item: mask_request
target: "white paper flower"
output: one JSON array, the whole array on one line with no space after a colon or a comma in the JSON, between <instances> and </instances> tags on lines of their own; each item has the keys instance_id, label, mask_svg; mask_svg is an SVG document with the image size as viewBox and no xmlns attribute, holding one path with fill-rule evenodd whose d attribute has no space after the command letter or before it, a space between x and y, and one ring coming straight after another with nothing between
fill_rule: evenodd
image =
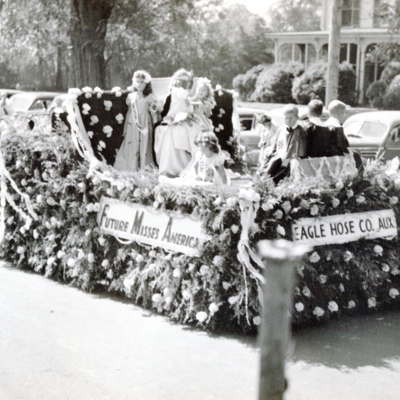
<instances>
[{"instance_id":1,"label":"white paper flower","mask_svg":"<svg viewBox=\"0 0 400 400\"><path fill-rule=\"evenodd\" d=\"M112 106L112 102L108 100L105 100L103 103L105 107L106 112L107 111L111 111L110 110Z\"/></svg>"},{"instance_id":2,"label":"white paper flower","mask_svg":"<svg viewBox=\"0 0 400 400\"><path fill-rule=\"evenodd\" d=\"M123 114L120 113L116 115L115 118L119 124L123 123L124 119L124 118Z\"/></svg>"},{"instance_id":3,"label":"white paper flower","mask_svg":"<svg viewBox=\"0 0 400 400\"><path fill-rule=\"evenodd\" d=\"M217 197L215 201L214 199L213 205L218 206L222 203L222 201L221 197L218 197L218 199Z\"/></svg>"},{"instance_id":4,"label":"white paper flower","mask_svg":"<svg viewBox=\"0 0 400 400\"><path fill-rule=\"evenodd\" d=\"M318 279L321 284L325 284L327 281L327 276L323 274L320 274L318 277Z\"/></svg>"},{"instance_id":5,"label":"white paper flower","mask_svg":"<svg viewBox=\"0 0 400 400\"><path fill-rule=\"evenodd\" d=\"M187 290L183 290L182 292L182 296L185 300L189 300L191 297L191 295L189 291Z\"/></svg>"},{"instance_id":6,"label":"white paper flower","mask_svg":"<svg viewBox=\"0 0 400 400\"><path fill-rule=\"evenodd\" d=\"M25 248L22 246L18 246L17 249L17 253L19 254L23 254L25 252Z\"/></svg>"},{"instance_id":7,"label":"white paper flower","mask_svg":"<svg viewBox=\"0 0 400 400\"><path fill-rule=\"evenodd\" d=\"M353 300L350 300L348 303L348 308L350 309L355 308L356 304Z\"/></svg>"},{"instance_id":8,"label":"white paper flower","mask_svg":"<svg viewBox=\"0 0 400 400\"><path fill-rule=\"evenodd\" d=\"M330 311L331 312L337 312L339 309L338 304L334 301L330 301L328 304L328 308Z\"/></svg>"},{"instance_id":9,"label":"white paper flower","mask_svg":"<svg viewBox=\"0 0 400 400\"><path fill-rule=\"evenodd\" d=\"M101 246L105 246L104 245L106 241L107 240L103 237L99 237L98 241Z\"/></svg>"},{"instance_id":10,"label":"white paper flower","mask_svg":"<svg viewBox=\"0 0 400 400\"><path fill-rule=\"evenodd\" d=\"M310 255L309 259L311 263L318 263L316 262L320 261L320 257L318 253L315 251Z\"/></svg>"},{"instance_id":11,"label":"white paper flower","mask_svg":"<svg viewBox=\"0 0 400 400\"><path fill-rule=\"evenodd\" d=\"M61 250L60 249L57 253L57 258L60 259L66 254Z\"/></svg>"},{"instance_id":12,"label":"white paper flower","mask_svg":"<svg viewBox=\"0 0 400 400\"><path fill-rule=\"evenodd\" d=\"M56 259L53 255L51 258L50 256L47 260L47 265L50 267L53 265L56 260Z\"/></svg>"},{"instance_id":13,"label":"white paper flower","mask_svg":"<svg viewBox=\"0 0 400 400\"><path fill-rule=\"evenodd\" d=\"M315 307L314 311L313 309L313 314L318 317L320 317L324 315L325 313L325 312L322 308L318 307Z\"/></svg>"},{"instance_id":14,"label":"white paper flower","mask_svg":"<svg viewBox=\"0 0 400 400\"><path fill-rule=\"evenodd\" d=\"M389 200L390 204L393 205L397 204L399 200L397 196L392 196L394 197L390 197Z\"/></svg>"},{"instance_id":15,"label":"white paper flower","mask_svg":"<svg viewBox=\"0 0 400 400\"><path fill-rule=\"evenodd\" d=\"M124 287L129 290L130 290L134 283L134 282L133 278L125 278L123 282Z\"/></svg>"},{"instance_id":16,"label":"white paper flower","mask_svg":"<svg viewBox=\"0 0 400 400\"><path fill-rule=\"evenodd\" d=\"M228 298L228 302L232 305L236 303L238 299L238 296L232 296Z\"/></svg>"},{"instance_id":17,"label":"white paper flower","mask_svg":"<svg viewBox=\"0 0 400 400\"><path fill-rule=\"evenodd\" d=\"M390 270L390 268L388 264L384 263L382 265L382 271L387 272L391 271Z\"/></svg>"},{"instance_id":18,"label":"white paper flower","mask_svg":"<svg viewBox=\"0 0 400 400\"><path fill-rule=\"evenodd\" d=\"M109 266L109 261L106 259L104 259L101 264L102 267L104 268L108 268Z\"/></svg>"},{"instance_id":19,"label":"white paper flower","mask_svg":"<svg viewBox=\"0 0 400 400\"><path fill-rule=\"evenodd\" d=\"M109 139L110 136L111 137L113 129L111 126L107 125L103 127L103 131Z\"/></svg>"},{"instance_id":20,"label":"white paper flower","mask_svg":"<svg viewBox=\"0 0 400 400\"><path fill-rule=\"evenodd\" d=\"M82 114L87 115L89 114L89 112L91 109L90 105L86 103L85 102L82 106Z\"/></svg>"},{"instance_id":21,"label":"white paper flower","mask_svg":"<svg viewBox=\"0 0 400 400\"><path fill-rule=\"evenodd\" d=\"M208 274L210 270L209 266L205 265L202 265L200 268L200 274L204 276L204 275Z\"/></svg>"},{"instance_id":22,"label":"white paper flower","mask_svg":"<svg viewBox=\"0 0 400 400\"><path fill-rule=\"evenodd\" d=\"M343 293L345 290L344 286L341 282L339 285L339 291Z\"/></svg>"},{"instance_id":23,"label":"white paper flower","mask_svg":"<svg viewBox=\"0 0 400 400\"><path fill-rule=\"evenodd\" d=\"M34 239L38 239L39 238L39 234L37 230L36 229L33 231L33 235Z\"/></svg>"},{"instance_id":24,"label":"white paper flower","mask_svg":"<svg viewBox=\"0 0 400 400\"><path fill-rule=\"evenodd\" d=\"M111 280L112 278L113 280L114 275L113 271L110 269L109 269L107 273L107 278Z\"/></svg>"},{"instance_id":25,"label":"white paper flower","mask_svg":"<svg viewBox=\"0 0 400 400\"><path fill-rule=\"evenodd\" d=\"M85 87L83 87L82 90L85 94L86 93L92 92L92 88L87 86Z\"/></svg>"},{"instance_id":26,"label":"white paper flower","mask_svg":"<svg viewBox=\"0 0 400 400\"><path fill-rule=\"evenodd\" d=\"M364 196L361 195L356 198L356 202L357 204L361 204L365 202L365 200L366 200Z\"/></svg>"},{"instance_id":27,"label":"white paper flower","mask_svg":"<svg viewBox=\"0 0 400 400\"><path fill-rule=\"evenodd\" d=\"M223 267L225 262L224 258L220 256L216 255L218 256L215 256L213 260L213 264L218 267Z\"/></svg>"},{"instance_id":28,"label":"white paper flower","mask_svg":"<svg viewBox=\"0 0 400 400\"><path fill-rule=\"evenodd\" d=\"M93 125L98 123L99 121L98 117L94 115L90 118L91 120L90 125Z\"/></svg>"},{"instance_id":29,"label":"white paper flower","mask_svg":"<svg viewBox=\"0 0 400 400\"><path fill-rule=\"evenodd\" d=\"M231 231L235 234L239 231L239 227L238 226L234 224L235 225L232 225L230 229L231 229Z\"/></svg>"},{"instance_id":30,"label":"white paper flower","mask_svg":"<svg viewBox=\"0 0 400 400\"><path fill-rule=\"evenodd\" d=\"M275 218L276 219L281 219L283 217L283 213L282 211L278 209L278 211L277 209L273 215Z\"/></svg>"},{"instance_id":31,"label":"white paper flower","mask_svg":"<svg viewBox=\"0 0 400 400\"><path fill-rule=\"evenodd\" d=\"M208 316L206 312L202 311L196 313L196 319L201 323L202 323L206 320Z\"/></svg>"},{"instance_id":32,"label":"white paper flower","mask_svg":"<svg viewBox=\"0 0 400 400\"><path fill-rule=\"evenodd\" d=\"M240 189L239 194L239 198L249 201L254 202L259 202L260 200L260 195L252 189Z\"/></svg>"},{"instance_id":33,"label":"white paper flower","mask_svg":"<svg viewBox=\"0 0 400 400\"><path fill-rule=\"evenodd\" d=\"M106 148L106 144L104 143L105 142L100 140L99 143L98 142L100 148L102 149Z\"/></svg>"},{"instance_id":34,"label":"white paper flower","mask_svg":"<svg viewBox=\"0 0 400 400\"><path fill-rule=\"evenodd\" d=\"M333 198L332 201L332 207L335 208L339 206L340 204L340 200L336 198Z\"/></svg>"},{"instance_id":35,"label":"white paper flower","mask_svg":"<svg viewBox=\"0 0 400 400\"><path fill-rule=\"evenodd\" d=\"M383 252L383 248L381 246L377 245L375 245L373 249L373 250L377 255L382 256Z\"/></svg>"},{"instance_id":36,"label":"white paper flower","mask_svg":"<svg viewBox=\"0 0 400 400\"><path fill-rule=\"evenodd\" d=\"M261 324L262 320L260 316L255 316L253 319L253 324L257 326Z\"/></svg>"},{"instance_id":37,"label":"white paper flower","mask_svg":"<svg viewBox=\"0 0 400 400\"><path fill-rule=\"evenodd\" d=\"M231 284L227 282L223 281L225 282L222 282L222 287L223 285L224 290L228 290L231 286Z\"/></svg>"},{"instance_id":38,"label":"white paper flower","mask_svg":"<svg viewBox=\"0 0 400 400\"><path fill-rule=\"evenodd\" d=\"M176 278L180 278L181 276L181 272L179 268L175 268L173 272L173 277Z\"/></svg>"},{"instance_id":39,"label":"white paper flower","mask_svg":"<svg viewBox=\"0 0 400 400\"><path fill-rule=\"evenodd\" d=\"M212 302L209 306L209 310L211 314L215 314L219 309L218 305L217 304L213 302L213 304Z\"/></svg>"},{"instance_id":40,"label":"white paper flower","mask_svg":"<svg viewBox=\"0 0 400 400\"><path fill-rule=\"evenodd\" d=\"M397 297L398 295L399 297L399 293L398 289L394 288L391 288L389 291L389 296L393 298L393 299Z\"/></svg>"},{"instance_id":41,"label":"white paper flower","mask_svg":"<svg viewBox=\"0 0 400 400\"><path fill-rule=\"evenodd\" d=\"M368 299L368 307L371 308L375 308L377 303L376 300L376 298L374 297L372 297Z\"/></svg>"},{"instance_id":42,"label":"white paper flower","mask_svg":"<svg viewBox=\"0 0 400 400\"><path fill-rule=\"evenodd\" d=\"M348 198L350 198L354 196L354 193L352 189L350 189L346 191Z\"/></svg>"},{"instance_id":43,"label":"white paper flower","mask_svg":"<svg viewBox=\"0 0 400 400\"><path fill-rule=\"evenodd\" d=\"M310 289L306 286L305 286L302 291L303 295L307 297L311 297L311 293Z\"/></svg>"},{"instance_id":44,"label":"white paper flower","mask_svg":"<svg viewBox=\"0 0 400 400\"><path fill-rule=\"evenodd\" d=\"M117 190L119 191L123 191L121 190L125 189L126 186L124 182L122 181L118 181L117 184Z\"/></svg>"},{"instance_id":45,"label":"white paper flower","mask_svg":"<svg viewBox=\"0 0 400 400\"><path fill-rule=\"evenodd\" d=\"M318 215L319 211L319 209L317 205L315 203L310 209L310 214L314 216L317 215Z\"/></svg>"},{"instance_id":46,"label":"white paper flower","mask_svg":"<svg viewBox=\"0 0 400 400\"><path fill-rule=\"evenodd\" d=\"M89 253L87 257L88 258L88 262L91 263L93 263L95 260L95 258L93 253Z\"/></svg>"},{"instance_id":47,"label":"white paper flower","mask_svg":"<svg viewBox=\"0 0 400 400\"><path fill-rule=\"evenodd\" d=\"M153 302L155 303L159 303L163 301L163 298L161 294L155 293L157 294L153 294L152 299Z\"/></svg>"},{"instance_id":48,"label":"white paper flower","mask_svg":"<svg viewBox=\"0 0 400 400\"><path fill-rule=\"evenodd\" d=\"M336 182L335 187L339 190L341 190L344 186L344 184L342 180L338 180L340 181Z\"/></svg>"},{"instance_id":49,"label":"white paper flower","mask_svg":"<svg viewBox=\"0 0 400 400\"><path fill-rule=\"evenodd\" d=\"M295 304L295 308L298 312L302 312L304 309L304 304L302 302L298 302Z\"/></svg>"},{"instance_id":50,"label":"white paper flower","mask_svg":"<svg viewBox=\"0 0 400 400\"><path fill-rule=\"evenodd\" d=\"M67 262L68 267L74 267L76 264L76 260L73 258L69 258Z\"/></svg>"},{"instance_id":51,"label":"white paper flower","mask_svg":"<svg viewBox=\"0 0 400 400\"><path fill-rule=\"evenodd\" d=\"M284 228L280 225L277 225L276 230L279 235L284 236L285 236L286 232Z\"/></svg>"},{"instance_id":52,"label":"white paper flower","mask_svg":"<svg viewBox=\"0 0 400 400\"><path fill-rule=\"evenodd\" d=\"M343 257L344 261L348 262L349 261L353 258L353 254L349 251L345 251L343 255Z\"/></svg>"}]
</instances>

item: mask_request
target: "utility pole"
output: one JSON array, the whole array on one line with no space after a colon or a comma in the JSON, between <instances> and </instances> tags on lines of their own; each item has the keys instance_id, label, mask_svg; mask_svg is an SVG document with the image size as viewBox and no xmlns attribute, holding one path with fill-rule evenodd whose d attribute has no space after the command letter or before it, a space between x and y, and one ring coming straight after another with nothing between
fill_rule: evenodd
<instances>
[{"instance_id":1,"label":"utility pole","mask_svg":"<svg viewBox=\"0 0 400 400\"><path fill-rule=\"evenodd\" d=\"M338 98L339 65L340 55L340 34L342 15L342 0L329 0L330 6L330 22L329 33L328 56L328 69L326 86L325 103L327 107L331 101Z\"/></svg>"}]
</instances>

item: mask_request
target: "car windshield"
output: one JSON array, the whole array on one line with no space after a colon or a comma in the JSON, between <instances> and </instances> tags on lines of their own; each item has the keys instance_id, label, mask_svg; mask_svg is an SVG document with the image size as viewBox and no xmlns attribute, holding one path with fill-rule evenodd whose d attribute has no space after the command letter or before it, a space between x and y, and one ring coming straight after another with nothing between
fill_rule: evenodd
<instances>
[{"instance_id":1,"label":"car windshield","mask_svg":"<svg viewBox=\"0 0 400 400\"><path fill-rule=\"evenodd\" d=\"M365 137L379 139L383 138L387 130L387 125L380 122L364 121L357 120L355 121L350 121L344 125L344 131L346 136Z\"/></svg>"},{"instance_id":2,"label":"car windshield","mask_svg":"<svg viewBox=\"0 0 400 400\"><path fill-rule=\"evenodd\" d=\"M32 100L28 98L22 98L19 97L12 99L9 104L9 107L13 109L15 111L27 111L29 108L32 102Z\"/></svg>"}]
</instances>

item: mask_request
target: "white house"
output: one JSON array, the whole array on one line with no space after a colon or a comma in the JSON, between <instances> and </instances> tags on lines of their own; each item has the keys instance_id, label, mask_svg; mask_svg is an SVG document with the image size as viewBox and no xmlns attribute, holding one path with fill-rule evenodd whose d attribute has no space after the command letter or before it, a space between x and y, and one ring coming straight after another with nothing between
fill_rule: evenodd
<instances>
[{"instance_id":1,"label":"white house","mask_svg":"<svg viewBox=\"0 0 400 400\"><path fill-rule=\"evenodd\" d=\"M369 84L379 79L382 68L377 61L370 61L365 57L374 47L378 43L394 41L399 41L400 35L389 33L387 21L380 17L379 11L383 0L342 0L342 18L340 62L346 61L353 65L357 78L356 88L359 93L359 102L363 102L366 89L368 88ZM322 0L322 9L320 27L321 31L304 32L271 33L267 36L275 42L275 58L276 62L298 61L304 64L306 69L312 63L323 59L327 59L329 36L330 10L331 0Z\"/></svg>"}]
</instances>

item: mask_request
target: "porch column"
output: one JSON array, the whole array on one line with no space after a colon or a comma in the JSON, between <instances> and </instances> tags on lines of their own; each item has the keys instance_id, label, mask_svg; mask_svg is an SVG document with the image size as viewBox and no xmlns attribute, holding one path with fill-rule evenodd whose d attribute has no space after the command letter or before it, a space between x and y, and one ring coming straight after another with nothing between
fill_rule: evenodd
<instances>
[{"instance_id":1,"label":"porch column","mask_svg":"<svg viewBox=\"0 0 400 400\"><path fill-rule=\"evenodd\" d=\"M360 93L359 98L359 103L361 104L363 103L364 95L364 91L365 71L365 57L366 45L362 43L360 43L361 47L360 64L360 78L359 89Z\"/></svg>"}]
</instances>

